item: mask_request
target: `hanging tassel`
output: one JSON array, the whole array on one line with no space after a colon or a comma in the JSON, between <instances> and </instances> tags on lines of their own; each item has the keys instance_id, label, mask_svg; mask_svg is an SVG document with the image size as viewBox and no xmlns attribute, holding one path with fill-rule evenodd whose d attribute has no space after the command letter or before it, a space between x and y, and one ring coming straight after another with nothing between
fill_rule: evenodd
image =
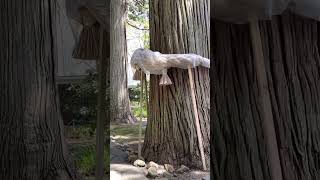
<instances>
[{"instance_id":1,"label":"hanging tassel","mask_svg":"<svg viewBox=\"0 0 320 180\"><path fill-rule=\"evenodd\" d=\"M167 69L163 69L165 70L162 70L162 77L161 77L159 85L162 86L170 85L173 84L171 80L167 74Z\"/></svg>"},{"instance_id":2,"label":"hanging tassel","mask_svg":"<svg viewBox=\"0 0 320 180\"><path fill-rule=\"evenodd\" d=\"M135 70L133 77L133 80L135 80L139 81L140 79L140 72L142 71L138 70Z\"/></svg>"},{"instance_id":3,"label":"hanging tassel","mask_svg":"<svg viewBox=\"0 0 320 180\"><path fill-rule=\"evenodd\" d=\"M133 80L141 81L139 80L141 80L140 73L141 73L141 69L137 70L136 69L133 76ZM142 76L144 81L146 78L146 74L142 73L144 74Z\"/></svg>"},{"instance_id":4,"label":"hanging tassel","mask_svg":"<svg viewBox=\"0 0 320 180\"><path fill-rule=\"evenodd\" d=\"M97 60L99 57L99 48L100 38L99 40L100 25L98 24L93 24L95 25L88 26L84 26L79 39L79 43L78 41L75 48L73 51L73 58L77 59L92 60Z\"/></svg>"},{"instance_id":5,"label":"hanging tassel","mask_svg":"<svg viewBox=\"0 0 320 180\"><path fill-rule=\"evenodd\" d=\"M79 41L77 42L72 54L73 58L77 59L90 60L97 60L99 57L100 37L100 30L101 26L99 24L93 16L86 7L80 7L78 10L81 16L83 28L79 38Z\"/></svg>"}]
</instances>

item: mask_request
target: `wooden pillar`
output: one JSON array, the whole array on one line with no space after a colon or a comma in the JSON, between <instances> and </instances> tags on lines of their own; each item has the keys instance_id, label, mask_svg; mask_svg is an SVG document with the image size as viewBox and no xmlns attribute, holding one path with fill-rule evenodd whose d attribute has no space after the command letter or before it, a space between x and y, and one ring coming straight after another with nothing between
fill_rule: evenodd
<instances>
[{"instance_id":1,"label":"wooden pillar","mask_svg":"<svg viewBox=\"0 0 320 180\"><path fill-rule=\"evenodd\" d=\"M141 69L140 74L140 86L141 84L140 91L140 113L139 128L139 137L138 152L138 158L142 159L140 158L142 157L141 154L141 146L142 142L141 144L142 128L142 116L143 118L142 114L143 110L142 112L143 106L143 87L144 89L143 84L143 72Z\"/></svg>"},{"instance_id":2,"label":"wooden pillar","mask_svg":"<svg viewBox=\"0 0 320 180\"><path fill-rule=\"evenodd\" d=\"M271 178L274 180L282 180L282 172L281 167L275 130L271 103L269 91L268 86L267 76L262 47L259 25L258 21L252 21L250 24L250 29L252 44L255 69L257 77L259 92L259 102L262 108L262 118L264 135L266 139L266 143L268 156L270 163Z\"/></svg>"},{"instance_id":3,"label":"wooden pillar","mask_svg":"<svg viewBox=\"0 0 320 180\"><path fill-rule=\"evenodd\" d=\"M99 60L97 61L98 75L98 101L97 99L98 105L97 117L96 132L96 180L102 180L104 175L104 146L105 140L104 133L106 118L106 76L107 60L105 56L103 54L104 35L104 31L102 27L100 27L100 43L99 56Z\"/></svg>"}]
</instances>

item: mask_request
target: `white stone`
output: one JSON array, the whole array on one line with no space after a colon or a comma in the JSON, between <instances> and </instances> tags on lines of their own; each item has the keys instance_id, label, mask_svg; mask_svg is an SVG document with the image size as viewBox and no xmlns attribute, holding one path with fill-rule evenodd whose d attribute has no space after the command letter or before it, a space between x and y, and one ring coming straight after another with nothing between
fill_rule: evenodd
<instances>
[{"instance_id":1,"label":"white stone","mask_svg":"<svg viewBox=\"0 0 320 180\"><path fill-rule=\"evenodd\" d=\"M145 167L146 165L146 164L143 160L137 159L139 160L134 161L133 165L139 167Z\"/></svg>"}]
</instances>

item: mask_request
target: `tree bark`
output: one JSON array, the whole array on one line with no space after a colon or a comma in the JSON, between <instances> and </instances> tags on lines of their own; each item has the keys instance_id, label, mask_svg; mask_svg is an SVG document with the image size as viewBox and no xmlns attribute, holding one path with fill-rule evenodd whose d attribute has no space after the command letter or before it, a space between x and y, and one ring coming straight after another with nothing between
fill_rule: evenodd
<instances>
[{"instance_id":1,"label":"tree bark","mask_svg":"<svg viewBox=\"0 0 320 180\"><path fill-rule=\"evenodd\" d=\"M126 4L126 0L111 0L111 26L112 24L111 33L111 37L110 41L111 47L111 57L110 61L111 73L111 88L110 92L111 96L111 121L115 122L126 123L133 123L137 121L131 112L129 97L129 93L127 85L127 71L128 65L126 35L126 31L125 27L127 6Z\"/></svg>"},{"instance_id":2,"label":"tree bark","mask_svg":"<svg viewBox=\"0 0 320 180\"><path fill-rule=\"evenodd\" d=\"M36 0L32 1L10 0L5 0L0 2L0 23L1 27L0 36L1 41L0 46L0 135L0 179L6 179L10 180L17 179L38 180L49 179L78 179L72 166L68 158L64 142L63 133L63 127L55 82L54 63L57 53L56 54L55 29L56 1L50 0Z\"/></svg>"},{"instance_id":3,"label":"tree bark","mask_svg":"<svg viewBox=\"0 0 320 180\"><path fill-rule=\"evenodd\" d=\"M280 157L283 179L290 180L306 179L315 180L320 178L319 154L320 126L318 122L320 118L320 98L319 93L320 89L319 32L318 26L316 21L286 13L280 16L276 16L270 21L261 21L260 26L264 57L268 81L268 89L271 97L272 113L276 130L278 149ZM213 128L214 127L212 143L214 147L214 152L216 156L213 161L215 179L271 179L269 170L270 162L266 152L265 138L262 133L261 106L258 102L258 89L252 57L252 47L250 39L248 25L234 25L215 21L213 31L213 47L215 62L211 79L213 79L215 90L211 100L216 108L211 115Z\"/></svg>"},{"instance_id":4,"label":"tree bark","mask_svg":"<svg viewBox=\"0 0 320 180\"><path fill-rule=\"evenodd\" d=\"M148 121L142 155L148 160L152 160L161 163L170 163L176 165L183 164L192 167L202 168L202 165L195 124L193 107L191 97L190 87L188 75L188 71L182 69L172 68L167 72L174 85L159 87L160 76L151 75L150 84L150 99L148 111ZM150 3L150 25L151 49L165 53L195 53L205 57L209 57L209 1L205 0L152 0ZM209 156L210 152L209 141L210 134L209 119L210 102L209 77L209 70L202 67L193 69L193 73L195 84L195 92L197 105L199 116L207 167L209 167Z\"/></svg>"},{"instance_id":5,"label":"tree bark","mask_svg":"<svg viewBox=\"0 0 320 180\"><path fill-rule=\"evenodd\" d=\"M214 84L215 82L213 78L214 76L214 71L212 70L210 70L209 74L210 76L210 119L213 119L211 120L210 121L210 132L211 136L213 136L214 132L214 122L213 124L214 119L213 118L215 112L216 114L216 109L214 105L215 105L214 100L215 100L213 94L214 96L215 88ZM218 172L217 165L217 157L215 153L213 141L215 137L210 137L210 165L211 169L210 173L210 177L214 177L215 172ZM210 42L210 65L211 69L215 68L215 60L213 52L214 38L214 30L213 26L214 22L213 18L210 17ZM210 9L212 9L211 6Z\"/></svg>"}]
</instances>

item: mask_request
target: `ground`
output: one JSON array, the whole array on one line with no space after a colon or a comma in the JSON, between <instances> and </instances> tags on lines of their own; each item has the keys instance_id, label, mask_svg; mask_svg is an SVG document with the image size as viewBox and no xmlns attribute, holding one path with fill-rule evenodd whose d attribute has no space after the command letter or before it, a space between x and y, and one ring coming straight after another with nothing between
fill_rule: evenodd
<instances>
[{"instance_id":1,"label":"ground","mask_svg":"<svg viewBox=\"0 0 320 180\"><path fill-rule=\"evenodd\" d=\"M136 153L138 149L139 122L135 124L111 124L110 131L111 140L110 149L110 154L106 145L105 159L106 169L108 169L109 162L110 163L110 180L149 180L146 176L147 172L146 168L141 168L133 166L129 159L132 161L132 154ZM94 171L95 163L95 137L90 126L78 126L74 127L70 126L65 128L66 135L66 139L71 156L75 160L77 168L81 175L86 180L94 180L95 170ZM197 170L191 170L190 172L171 178L173 180L200 180L209 175L209 173ZM145 132L147 121L143 119L142 124L142 141ZM169 178L158 177L157 180L164 180ZM108 177L109 173L106 171L106 177ZM128 156L130 151L130 157Z\"/></svg>"},{"instance_id":2,"label":"ground","mask_svg":"<svg viewBox=\"0 0 320 180\"><path fill-rule=\"evenodd\" d=\"M68 149L70 153L70 157L74 160L76 167L82 179L87 180L95 180L95 142L96 138L95 138L94 134L90 133L91 126L83 126L76 126L74 127L70 126L65 128L65 135ZM108 171L110 162L109 157L109 148L107 144L105 147L104 160L105 160L106 180L110 173Z\"/></svg>"},{"instance_id":3,"label":"ground","mask_svg":"<svg viewBox=\"0 0 320 180\"><path fill-rule=\"evenodd\" d=\"M141 167L141 168L133 166L129 161L128 156L128 149L130 149L137 152L138 146L138 140L139 124L137 123L133 125L123 124L112 124L110 129L111 141L110 151L111 155L110 159L111 163L110 168L110 180L149 180L146 177L147 172L146 168ZM209 175L209 172L205 172L197 170L192 170L189 172L169 179L176 180L200 180ZM144 119L142 124L143 130L143 138L145 130L147 121ZM157 177L158 180L162 179L164 180L169 178Z\"/></svg>"}]
</instances>

